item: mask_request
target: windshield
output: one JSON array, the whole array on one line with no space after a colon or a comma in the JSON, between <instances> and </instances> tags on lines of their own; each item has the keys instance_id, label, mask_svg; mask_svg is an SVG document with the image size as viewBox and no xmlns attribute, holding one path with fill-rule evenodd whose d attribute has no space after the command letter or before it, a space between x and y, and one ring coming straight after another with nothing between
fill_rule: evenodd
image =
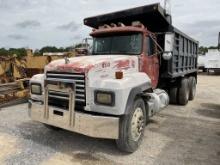
<instances>
[{"instance_id":1,"label":"windshield","mask_svg":"<svg viewBox=\"0 0 220 165\"><path fill-rule=\"evenodd\" d=\"M138 33L134 34L123 34L111 36L107 36L103 37L104 36L98 37L94 37L93 49L93 53L94 55L109 54L120 54L137 55L141 54L142 48L142 35L141 33Z\"/></svg>"}]
</instances>

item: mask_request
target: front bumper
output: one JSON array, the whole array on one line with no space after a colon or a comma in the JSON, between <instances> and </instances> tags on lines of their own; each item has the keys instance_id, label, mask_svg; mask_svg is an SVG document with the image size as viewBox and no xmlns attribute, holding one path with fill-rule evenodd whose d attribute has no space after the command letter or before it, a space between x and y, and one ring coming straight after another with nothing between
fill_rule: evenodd
<instances>
[{"instance_id":1,"label":"front bumper","mask_svg":"<svg viewBox=\"0 0 220 165\"><path fill-rule=\"evenodd\" d=\"M96 138L113 139L118 139L119 137L119 118L117 117L112 117L100 116L88 114L77 112L75 111L73 115L69 111L61 109L54 107L46 106L47 110L47 115L45 115L45 105L40 102L34 102L30 100L29 99L28 111L30 116L32 120L36 121L57 127L62 128L67 130L85 135Z\"/></svg>"}]
</instances>

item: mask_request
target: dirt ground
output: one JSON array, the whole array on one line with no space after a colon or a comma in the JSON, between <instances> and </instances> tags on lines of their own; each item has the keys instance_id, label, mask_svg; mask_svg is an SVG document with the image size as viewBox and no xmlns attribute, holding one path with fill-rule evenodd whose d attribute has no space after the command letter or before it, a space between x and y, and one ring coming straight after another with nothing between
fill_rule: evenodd
<instances>
[{"instance_id":1,"label":"dirt ground","mask_svg":"<svg viewBox=\"0 0 220 165\"><path fill-rule=\"evenodd\" d=\"M140 165L190 165L220 165L220 76L210 75L200 75L199 80L196 99L185 107L177 106L170 106L166 109L151 119L151 123L146 127L144 140L139 150L130 155L119 152L115 146L114 141L110 140L94 139L81 135L62 130L58 131L54 131L50 130L43 125L32 121L28 117L26 104L15 106L0 110L0 164L15 165L66 165L70 164L79 165L91 165L100 164L111 165L120 164L131 165L135 164Z\"/></svg>"}]
</instances>

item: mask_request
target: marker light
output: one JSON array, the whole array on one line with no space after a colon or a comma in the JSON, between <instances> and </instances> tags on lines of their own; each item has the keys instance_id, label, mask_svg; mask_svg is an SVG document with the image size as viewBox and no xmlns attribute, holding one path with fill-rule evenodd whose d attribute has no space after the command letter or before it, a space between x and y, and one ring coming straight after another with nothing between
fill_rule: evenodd
<instances>
[{"instance_id":1,"label":"marker light","mask_svg":"<svg viewBox=\"0 0 220 165\"><path fill-rule=\"evenodd\" d=\"M115 78L118 79L123 79L123 72L119 71L117 72L115 72Z\"/></svg>"}]
</instances>

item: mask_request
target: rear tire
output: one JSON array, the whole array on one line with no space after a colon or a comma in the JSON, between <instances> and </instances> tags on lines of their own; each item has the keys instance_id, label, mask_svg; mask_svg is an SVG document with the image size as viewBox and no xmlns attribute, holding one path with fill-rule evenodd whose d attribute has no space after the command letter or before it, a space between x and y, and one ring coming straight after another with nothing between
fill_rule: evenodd
<instances>
[{"instance_id":1,"label":"rear tire","mask_svg":"<svg viewBox=\"0 0 220 165\"><path fill-rule=\"evenodd\" d=\"M170 100L170 104L177 104L177 100L178 88L176 87L171 87L169 93Z\"/></svg>"},{"instance_id":2,"label":"rear tire","mask_svg":"<svg viewBox=\"0 0 220 165\"><path fill-rule=\"evenodd\" d=\"M195 77L190 77L189 80L189 100L194 100L196 93L196 81Z\"/></svg>"},{"instance_id":3,"label":"rear tire","mask_svg":"<svg viewBox=\"0 0 220 165\"><path fill-rule=\"evenodd\" d=\"M178 92L178 103L181 105L187 105L189 100L189 80L187 78L183 78L180 83L180 86Z\"/></svg>"},{"instance_id":4,"label":"rear tire","mask_svg":"<svg viewBox=\"0 0 220 165\"><path fill-rule=\"evenodd\" d=\"M139 98L137 99L135 99L133 105L129 111L129 114L125 115L126 116L121 117L120 122L119 139L116 140L117 147L122 151L124 152L131 153L135 152L137 150L141 143L144 135L144 131L146 124L147 117L146 115L145 104L143 100L144 99Z\"/></svg>"}]
</instances>

